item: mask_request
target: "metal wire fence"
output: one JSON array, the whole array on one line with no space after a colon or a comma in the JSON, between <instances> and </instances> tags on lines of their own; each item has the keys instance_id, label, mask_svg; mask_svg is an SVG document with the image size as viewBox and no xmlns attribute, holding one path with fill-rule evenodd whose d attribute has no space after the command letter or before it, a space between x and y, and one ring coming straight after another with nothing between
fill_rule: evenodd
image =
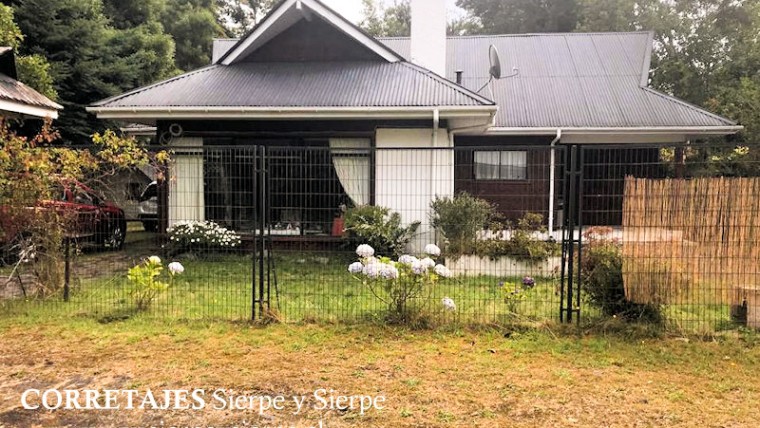
<instances>
[{"instance_id":1,"label":"metal wire fence","mask_svg":"<svg viewBox=\"0 0 760 428\"><path fill-rule=\"evenodd\" d=\"M710 332L745 325L760 327L760 300L757 243L760 236L760 167L753 150L724 146L504 146L459 145L453 149L377 148L368 140L293 141L257 146L230 145L210 139L199 146L173 147L168 172L139 202L140 221L130 221L123 246L104 250L102 238L64 240L55 263L45 263L42 257L14 258L24 242L5 243L0 310L17 313L83 315L112 320L136 315L184 319L245 319L274 318L284 321L391 321L401 310L405 321L424 323L500 323L616 317L662 323L689 331ZM101 218L97 233L108 235L114 222ZM370 244L375 252L373 257L355 252L359 244Z\"/></svg>"}]
</instances>

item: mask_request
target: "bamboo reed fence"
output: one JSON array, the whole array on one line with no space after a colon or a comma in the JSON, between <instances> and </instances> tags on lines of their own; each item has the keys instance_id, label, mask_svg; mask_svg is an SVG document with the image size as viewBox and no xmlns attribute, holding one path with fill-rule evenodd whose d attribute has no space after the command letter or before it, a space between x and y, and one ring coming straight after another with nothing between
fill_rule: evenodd
<instances>
[{"instance_id":1,"label":"bamboo reed fence","mask_svg":"<svg viewBox=\"0 0 760 428\"><path fill-rule=\"evenodd\" d=\"M629 300L639 303L670 304L712 304L731 303L734 308L747 299L746 294L760 288L760 178L643 179L626 177L623 210L623 273L626 295Z\"/></svg>"}]
</instances>

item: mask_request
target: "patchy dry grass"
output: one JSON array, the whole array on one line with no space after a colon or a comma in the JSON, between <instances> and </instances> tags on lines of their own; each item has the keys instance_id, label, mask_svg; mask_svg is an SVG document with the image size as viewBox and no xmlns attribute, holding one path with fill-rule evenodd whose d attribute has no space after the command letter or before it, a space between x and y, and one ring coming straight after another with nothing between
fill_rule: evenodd
<instances>
[{"instance_id":1,"label":"patchy dry grass","mask_svg":"<svg viewBox=\"0 0 760 428\"><path fill-rule=\"evenodd\" d=\"M760 420L760 381L756 380L760 367L760 347L754 345L755 335L707 342L672 339L627 340L599 335L558 335L548 332L513 333L507 337L500 331L413 331L372 326L272 325L267 327L225 323L192 323L170 324L138 319L102 325L86 318L52 321L15 317L0 319L0 427L53 426L244 426L312 426L321 420L324 427L467 427L528 427L539 426L636 427L663 426L748 427ZM311 409L293 417L289 411L267 412L202 410L198 411L32 411L20 409L20 392L28 388L168 389L225 388L233 391L273 395L309 395L318 388L329 388L346 395L363 394L386 396L387 408L362 415L355 411L322 411Z\"/></svg>"}]
</instances>

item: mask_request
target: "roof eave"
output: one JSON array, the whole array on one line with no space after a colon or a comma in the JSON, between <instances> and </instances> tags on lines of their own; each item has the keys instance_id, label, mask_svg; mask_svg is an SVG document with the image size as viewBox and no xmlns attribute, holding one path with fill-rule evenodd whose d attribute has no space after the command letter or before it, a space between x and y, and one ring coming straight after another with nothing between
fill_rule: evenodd
<instances>
[{"instance_id":1,"label":"roof eave","mask_svg":"<svg viewBox=\"0 0 760 428\"><path fill-rule=\"evenodd\" d=\"M51 107L41 106L18 102L12 100L0 99L0 112L9 112L9 113L25 117L31 117L43 119L52 119L54 120L58 118L58 110L64 108L56 103L55 108Z\"/></svg>"},{"instance_id":2,"label":"roof eave","mask_svg":"<svg viewBox=\"0 0 760 428\"><path fill-rule=\"evenodd\" d=\"M540 135L555 135L558 129L562 130L563 135L575 134L578 135L625 134L633 135L638 134L663 134L682 133L692 135L728 135L736 133L744 129L742 125L724 125L720 126L682 126L642 127L491 127L487 133L497 135Z\"/></svg>"},{"instance_id":3,"label":"roof eave","mask_svg":"<svg viewBox=\"0 0 760 428\"><path fill-rule=\"evenodd\" d=\"M87 111L96 114L99 119L132 120L139 122L162 120L201 120L206 119L229 120L254 119L285 120L352 119L431 119L437 110L440 118L481 117L490 119L497 110L496 105L484 105L482 106L429 106L399 107L88 107Z\"/></svg>"},{"instance_id":4,"label":"roof eave","mask_svg":"<svg viewBox=\"0 0 760 428\"><path fill-rule=\"evenodd\" d=\"M509 135L514 136L556 136L558 130L561 130L562 142L570 144L619 143L655 143L684 142L693 139L714 136L722 136L734 134L744 129L739 125L726 125L724 126L674 126L652 127L493 127L486 131L484 135L503 136Z\"/></svg>"}]
</instances>

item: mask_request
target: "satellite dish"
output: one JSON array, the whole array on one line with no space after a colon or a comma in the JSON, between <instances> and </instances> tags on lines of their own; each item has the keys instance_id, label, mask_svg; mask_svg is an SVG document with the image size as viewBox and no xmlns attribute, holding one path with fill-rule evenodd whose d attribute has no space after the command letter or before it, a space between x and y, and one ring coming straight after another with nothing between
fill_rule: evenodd
<instances>
[{"instance_id":1,"label":"satellite dish","mask_svg":"<svg viewBox=\"0 0 760 428\"><path fill-rule=\"evenodd\" d=\"M501 63L498 51L494 45L490 45L489 50L489 55L490 67L489 72L492 78L496 79L500 79L502 77L501 70Z\"/></svg>"}]
</instances>

